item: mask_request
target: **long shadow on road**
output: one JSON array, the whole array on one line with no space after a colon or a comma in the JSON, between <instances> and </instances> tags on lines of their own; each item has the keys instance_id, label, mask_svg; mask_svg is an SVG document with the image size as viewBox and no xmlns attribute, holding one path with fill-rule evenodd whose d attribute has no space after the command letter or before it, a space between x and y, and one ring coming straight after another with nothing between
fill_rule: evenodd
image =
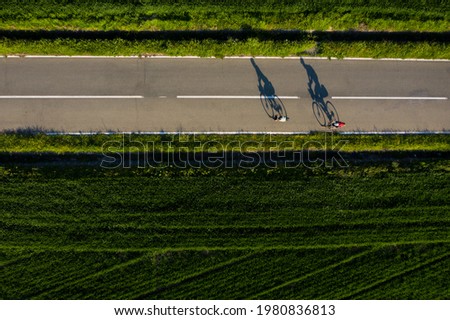
<instances>
[{"instance_id":1,"label":"long shadow on road","mask_svg":"<svg viewBox=\"0 0 450 320\"><path fill-rule=\"evenodd\" d=\"M334 121L339 121L339 117L336 109L334 105L329 100L325 101L328 96L328 91L324 85L319 81L319 78L316 72L312 66L308 64L306 64L302 57L300 60L301 64L306 71L308 79L308 91L312 100L312 109L315 117L318 122L321 126L325 127Z\"/></svg>"},{"instance_id":2,"label":"long shadow on road","mask_svg":"<svg viewBox=\"0 0 450 320\"><path fill-rule=\"evenodd\" d=\"M267 77L261 70L252 57L251 62L256 72L258 79L258 89L260 93L260 100L264 110L269 117L273 119L278 119L282 117L287 118L287 113L284 105L280 98L276 95L274 87L271 82Z\"/></svg>"}]
</instances>

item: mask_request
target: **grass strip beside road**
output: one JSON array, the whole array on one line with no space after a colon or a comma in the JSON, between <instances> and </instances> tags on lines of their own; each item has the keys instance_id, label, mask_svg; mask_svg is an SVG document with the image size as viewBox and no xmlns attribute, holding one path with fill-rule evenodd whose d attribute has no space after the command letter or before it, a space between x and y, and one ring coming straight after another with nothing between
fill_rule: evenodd
<instances>
[{"instance_id":1,"label":"grass strip beside road","mask_svg":"<svg viewBox=\"0 0 450 320\"><path fill-rule=\"evenodd\" d=\"M323 41L317 42L312 40L296 41L265 41L252 38L240 41L231 39L226 41L210 40L148 40L136 41L119 39L107 40L56 39L24 40L0 38L0 55L6 56L11 55L66 55L70 56L79 55L110 56L146 56L157 55L180 56L193 56L222 58L226 56L279 56L283 57L292 56L345 57L393 58L450 59L450 48L448 43L427 42L359 41L346 42L342 41Z\"/></svg>"},{"instance_id":2,"label":"grass strip beside road","mask_svg":"<svg viewBox=\"0 0 450 320\"><path fill-rule=\"evenodd\" d=\"M445 134L427 135L343 135L335 133L318 133L306 135L250 135L246 134L238 135L155 135L119 134L105 135L101 134L87 135L49 135L41 133L33 134L24 132L20 133L6 133L0 134L0 152L5 153L102 153L108 147L109 152L134 152L138 151L175 152L182 150L187 152L212 151L230 151L239 146L251 147L253 151L301 150L303 149L323 151L332 149L340 141L344 145L341 151L348 152L373 151L450 151L450 135Z\"/></svg>"}]
</instances>

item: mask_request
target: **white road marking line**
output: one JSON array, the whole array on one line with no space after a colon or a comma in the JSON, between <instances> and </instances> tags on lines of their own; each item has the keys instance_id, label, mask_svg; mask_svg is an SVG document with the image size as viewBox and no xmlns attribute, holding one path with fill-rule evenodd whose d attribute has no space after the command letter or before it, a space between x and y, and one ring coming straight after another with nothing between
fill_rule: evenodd
<instances>
[{"instance_id":1,"label":"white road marking line","mask_svg":"<svg viewBox=\"0 0 450 320\"><path fill-rule=\"evenodd\" d=\"M357 100L446 100L449 98L445 97L389 97L363 96L333 96L332 99L336 99Z\"/></svg>"},{"instance_id":2,"label":"white road marking line","mask_svg":"<svg viewBox=\"0 0 450 320\"><path fill-rule=\"evenodd\" d=\"M137 95L135 96L131 96L111 95L107 96L93 95L89 96L89 95L84 96L82 95L7 95L3 96L0 96L0 99L141 99L145 97Z\"/></svg>"},{"instance_id":3,"label":"white road marking line","mask_svg":"<svg viewBox=\"0 0 450 320\"><path fill-rule=\"evenodd\" d=\"M234 96L218 95L179 95L178 94L177 99L261 99L261 96L237 96L239 95ZM263 97L269 99L273 99L277 98L282 99L300 99L300 97L296 96L262 96Z\"/></svg>"}]
</instances>

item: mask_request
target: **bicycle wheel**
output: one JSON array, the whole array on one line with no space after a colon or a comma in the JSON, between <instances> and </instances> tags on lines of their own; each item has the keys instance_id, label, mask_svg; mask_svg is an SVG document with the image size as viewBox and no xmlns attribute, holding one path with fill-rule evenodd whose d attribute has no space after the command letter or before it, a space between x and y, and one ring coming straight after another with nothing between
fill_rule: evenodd
<instances>
[{"instance_id":1,"label":"bicycle wheel","mask_svg":"<svg viewBox=\"0 0 450 320\"><path fill-rule=\"evenodd\" d=\"M315 117L319 124L324 127L325 126L327 125L326 117L324 109L324 106L320 103L316 101L313 101L312 105L312 109Z\"/></svg>"},{"instance_id":2,"label":"bicycle wheel","mask_svg":"<svg viewBox=\"0 0 450 320\"><path fill-rule=\"evenodd\" d=\"M326 112L327 114L328 120L330 123L335 121L339 121L339 116L337 111L334 105L329 101L327 101L325 107Z\"/></svg>"},{"instance_id":3,"label":"bicycle wheel","mask_svg":"<svg viewBox=\"0 0 450 320\"><path fill-rule=\"evenodd\" d=\"M279 116L287 117L287 113L284 105L282 101L278 96L274 96L272 99L272 108L275 114Z\"/></svg>"},{"instance_id":4,"label":"bicycle wheel","mask_svg":"<svg viewBox=\"0 0 450 320\"><path fill-rule=\"evenodd\" d=\"M266 113L270 118L274 118L275 112L274 114L274 110L272 106L272 103L268 97L262 94L260 96L260 101L264 110Z\"/></svg>"}]
</instances>

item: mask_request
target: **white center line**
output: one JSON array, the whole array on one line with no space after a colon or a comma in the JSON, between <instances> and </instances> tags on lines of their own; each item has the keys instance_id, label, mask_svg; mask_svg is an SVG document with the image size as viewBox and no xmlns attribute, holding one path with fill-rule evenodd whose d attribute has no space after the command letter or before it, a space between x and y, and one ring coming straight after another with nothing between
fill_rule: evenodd
<instances>
[{"instance_id":1,"label":"white center line","mask_svg":"<svg viewBox=\"0 0 450 320\"><path fill-rule=\"evenodd\" d=\"M117 95L103 95L105 96L99 95L7 95L3 96L0 96L0 99L141 99L145 97L138 95L133 96Z\"/></svg>"},{"instance_id":2,"label":"white center line","mask_svg":"<svg viewBox=\"0 0 450 320\"><path fill-rule=\"evenodd\" d=\"M445 97L389 97L365 96L333 96L332 99L338 99L359 100L446 100L449 98Z\"/></svg>"},{"instance_id":3,"label":"white center line","mask_svg":"<svg viewBox=\"0 0 450 320\"><path fill-rule=\"evenodd\" d=\"M177 99L259 99L263 98L268 99L277 99L275 98L284 99L300 99L300 97L298 96L276 96L272 95L268 96L250 96L228 95L179 95L178 94Z\"/></svg>"}]
</instances>

